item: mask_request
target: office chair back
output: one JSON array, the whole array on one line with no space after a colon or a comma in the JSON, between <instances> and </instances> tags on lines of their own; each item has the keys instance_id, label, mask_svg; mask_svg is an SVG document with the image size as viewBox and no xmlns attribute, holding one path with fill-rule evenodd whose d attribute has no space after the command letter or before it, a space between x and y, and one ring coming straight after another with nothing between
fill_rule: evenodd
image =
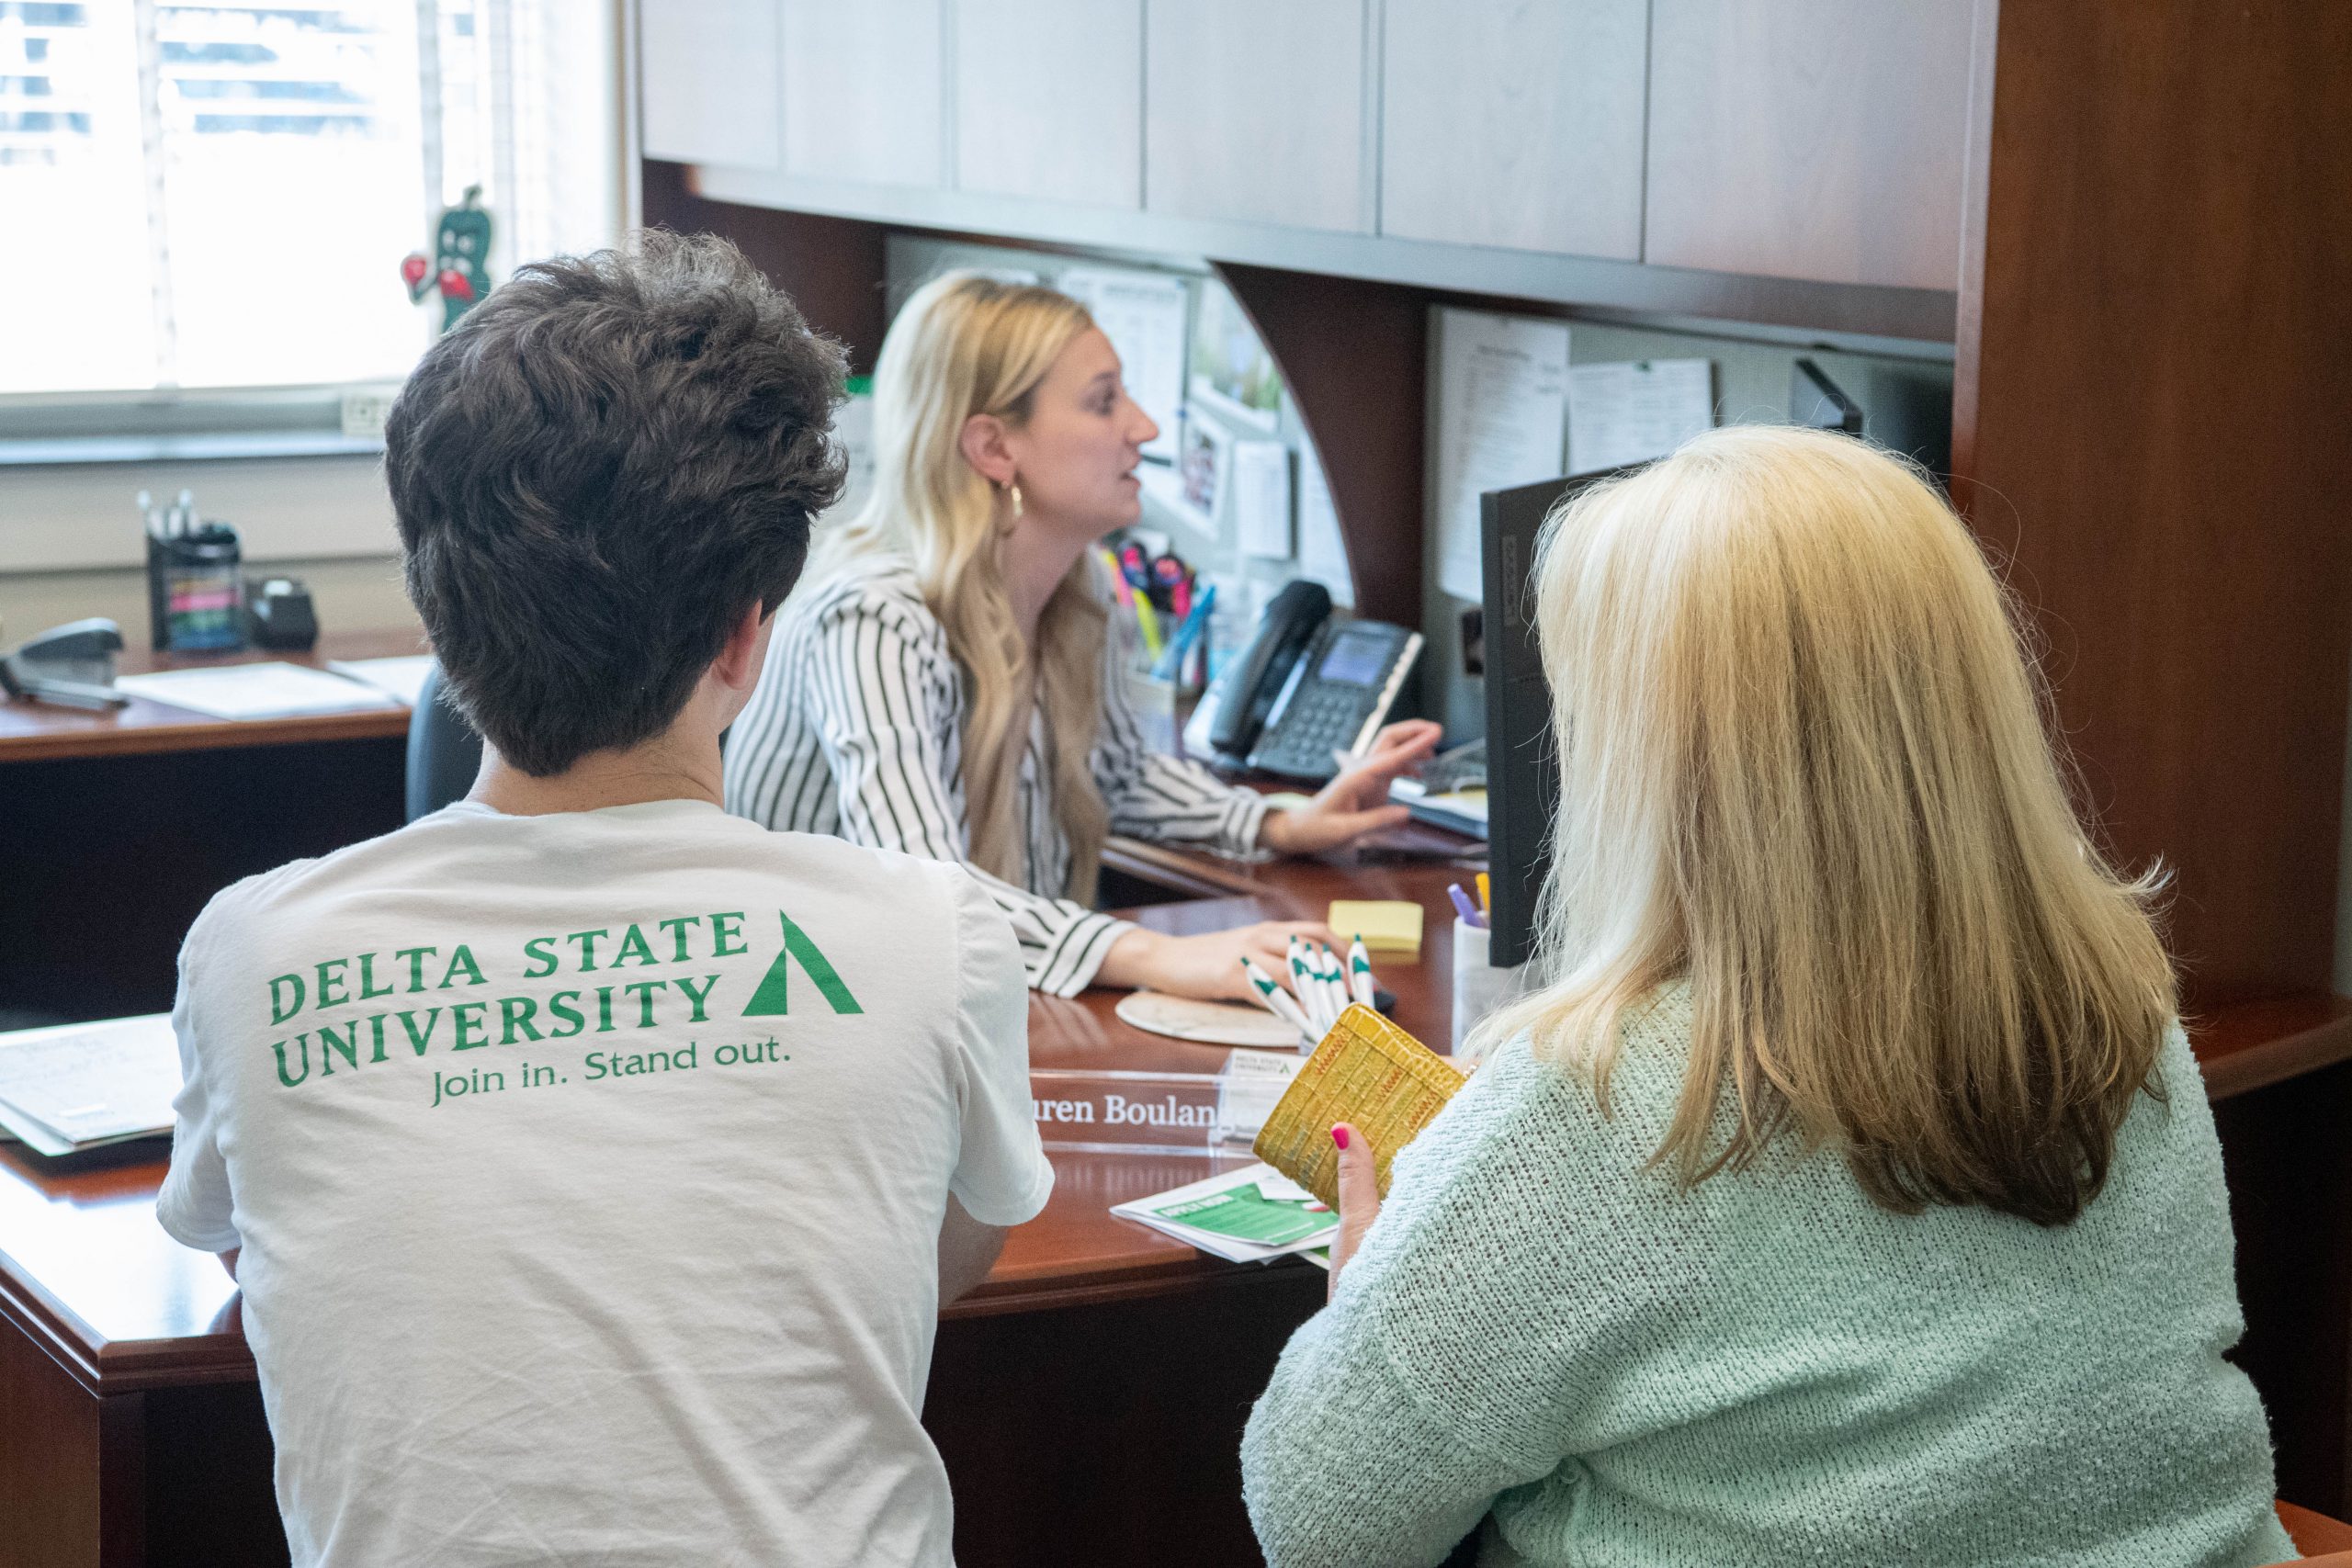
<instances>
[{"instance_id":1,"label":"office chair back","mask_svg":"<svg viewBox=\"0 0 2352 1568\"><path fill-rule=\"evenodd\" d=\"M481 738L453 708L441 699L442 680L437 662L429 671L412 715L407 741L405 806L407 820L415 821L462 797L469 789L479 770L482 749Z\"/></svg>"}]
</instances>

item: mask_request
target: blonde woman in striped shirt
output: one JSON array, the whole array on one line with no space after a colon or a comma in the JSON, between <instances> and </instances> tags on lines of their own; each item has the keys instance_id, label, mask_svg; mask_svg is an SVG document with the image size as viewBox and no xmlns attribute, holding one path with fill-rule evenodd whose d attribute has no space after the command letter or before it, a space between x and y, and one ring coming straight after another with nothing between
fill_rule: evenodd
<instances>
[{"instance_id":1,"label":"blonde woman in striped shirt","mask_svg":"<svg viewBox=\"0 0 2352 1568\"><path fill-rule=\"evenodd\" d=\"M1033 987L1067 996L1095 983L1207 997L1243 997L1241 955L1279 965L1293 931L1334 940L1317 924L1272 922L1180 938L1145 930L1091 909L1101 848L1109 831L1235 851L1317 853L1404 819L1386 787L1433 750L1438 727L1413 721L1384 729L1368 756L1298 810L1269 811L1263 798L1146 747L1106 639L1106 604L1091 547L1140 514L1136 462L1157 428L1123 388L1117 355L1080 305L1058 293L958 272L936 279L909 300L886 338L876 376L876 490L860 514L820 541L801 587L783 609L759 689L731 734L726 763L727 808L778 829L824 832L972 867L1013 924Z\"/></svg>"}]
</instances>

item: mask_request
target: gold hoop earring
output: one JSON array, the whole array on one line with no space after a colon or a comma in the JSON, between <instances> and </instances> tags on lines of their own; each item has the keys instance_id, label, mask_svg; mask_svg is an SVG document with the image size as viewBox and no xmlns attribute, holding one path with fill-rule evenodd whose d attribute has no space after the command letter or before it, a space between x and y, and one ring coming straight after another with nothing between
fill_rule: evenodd
<instances>
[{"instance_id":1,"label":"gold hoop earring","mask_svg":"<svg viewBox=\"0 0 2352 1568\"><path fill-rule=\"evenodd\" d=\"M1012 518L1018 520L1023 515L1023 502L1021 490L1017 482L1009 482L1006 488L1010 497Z\"/></svg>"}]
</instances>

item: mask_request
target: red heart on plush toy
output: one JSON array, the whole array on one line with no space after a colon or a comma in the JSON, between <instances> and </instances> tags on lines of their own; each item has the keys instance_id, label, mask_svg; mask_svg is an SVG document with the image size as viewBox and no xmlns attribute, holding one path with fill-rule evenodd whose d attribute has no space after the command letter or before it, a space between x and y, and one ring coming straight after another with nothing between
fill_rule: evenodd
<instances>
[{"instance_id":1,"label":"red heart on plush toy","mask_svg":"<svg viewBox=\"0 0 2352 1568\"><path fill-rule=\"evenodd\" d=\"M475 298L473 288L462 273L455 269L445 269L440 273L437 282L439 289L446 297L470 301Z\"/></svg>"},{"instance_id":2,"label":"red heart on plush toy","mask_svg":"<svg viewBox=\"0 0 2352 1568\"><path fill-rule=\"evenodd\" d=\"M401 276L408 286L413 288L426 276L430 265L426 256L420 253L413 253L405 258L401 266Z\"/></svg>"}]
</instances>

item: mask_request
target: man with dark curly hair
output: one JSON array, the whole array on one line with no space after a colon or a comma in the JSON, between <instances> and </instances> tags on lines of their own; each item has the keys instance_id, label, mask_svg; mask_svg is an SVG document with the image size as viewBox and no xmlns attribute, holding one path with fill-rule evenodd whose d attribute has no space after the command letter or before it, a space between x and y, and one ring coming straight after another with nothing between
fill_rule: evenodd
<instances>
[{"instance_id":1,"label":"man with dark curly hair","mask_svg":"<svg viewBox=\"0 0 2352 1568\"><path fill-rule=\"evenodd\" d=\"M720 739L760 674L773 615L801 570L811 517L836 497L843 465L828 431L844 362L730 246L652 233L639 250L526 266L423 357L388 423L387 466L409 582L455 703L485 738L484 763L469 798L385 837L240 883L213 899L186 940L175 1017L186 1079L159 1218L187 1246L220 1253L239 1280L277 1450L277 1495L296 1564L948 1563L947 1480L918 1419L938 1305L984 1275L1006 1226L1035 1215L1052 1185L1027 1104L1024 977L1008 924L961 869L823 837L774 833L721 811Z\"/></svg>"}]
</instances>

